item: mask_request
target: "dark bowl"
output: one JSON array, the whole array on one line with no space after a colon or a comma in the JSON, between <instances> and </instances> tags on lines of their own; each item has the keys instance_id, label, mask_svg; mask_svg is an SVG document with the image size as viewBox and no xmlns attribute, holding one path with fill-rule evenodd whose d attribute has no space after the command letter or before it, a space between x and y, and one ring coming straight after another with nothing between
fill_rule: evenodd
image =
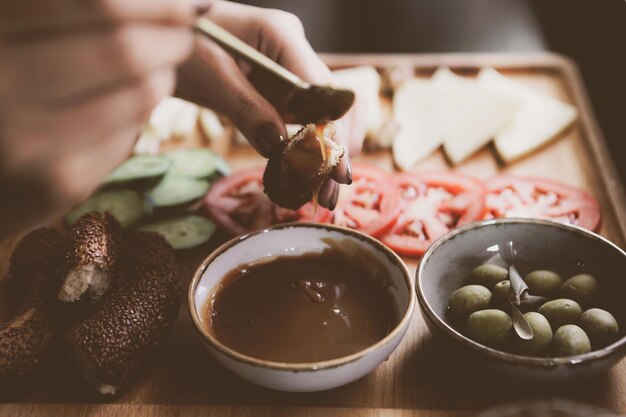
<instances>
[{"instance_id":1,"label":"dark bowl","mask_svg":"<svg viewBox=\"0 0 626 417\"><path fill-rule=\"evenodd\" d=\"M603 237L579 227L541 220L525 219L499 219L479 222L454 230L435 242L423 257L418 268L416 289L420 307L430 332L447 347L452 355L476 370L490 376L521 383L560 384L576 382L604 373L626 355L626 305L623 301L626 296L626 252ZM616 317L620 327L620 339L608 346L585 354L566 357L534 357L518 355L487 347L467 337L452 324L446 314L448 299L452 292L465 284L471 270L491 257L498 249L498 245L513 241L519 256L515 263L523 276L534 269L553 269L566 279L575 274L584 272L593 274L600 282L602 306Z\"/></svg>"}]
</instances>

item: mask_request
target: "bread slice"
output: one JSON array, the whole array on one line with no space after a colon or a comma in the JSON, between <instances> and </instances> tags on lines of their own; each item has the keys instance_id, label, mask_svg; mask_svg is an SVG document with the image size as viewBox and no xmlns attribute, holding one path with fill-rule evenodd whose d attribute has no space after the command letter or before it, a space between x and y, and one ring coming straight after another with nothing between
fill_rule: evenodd
<instances>
[{"instance_id":1,"label":"bread slice","mask_svg":"<svg viewBox=\"0 0 626 417\"><path fill-rule=\"evenodd\" d=\"M334 133L334 129L331 124L323 131L326 155L326 160L323 160L316 125L308 124L290 138L282 142L273 149L264 173L263 180L265 192L274 203L282 207L294 210L298 209L312 199L314 194L338 165L345 152L344 148L331 139Z\"/></svg>"},{"instance_id":2,"label":"bread slice","mask_svg":"<svg viewBox=\"0 0 626 417\"><path fill-rule=\"evenodd\" d=\"M85 293L93 300L99 300L108 288L111 282L116 257L117 247L121 227L115 218L108 213L89 212L78 219L71 230L69 249L65 256L63 280L58 296L61 301L72 302L79 300Z\"/></svg>"}]
</instances>

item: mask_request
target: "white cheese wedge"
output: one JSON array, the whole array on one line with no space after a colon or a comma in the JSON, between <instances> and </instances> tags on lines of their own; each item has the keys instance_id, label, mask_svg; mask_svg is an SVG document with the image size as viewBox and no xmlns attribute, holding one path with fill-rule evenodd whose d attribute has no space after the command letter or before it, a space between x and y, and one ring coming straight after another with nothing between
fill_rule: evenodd
<instances>
[{"instance_id":1,"label":"white cheese wedge","mask_svg":"<svg viewBox=\"0 0 626 417\"><path fill-rule=\"evenodd\" d=\"M134 146L133 151L134 154L141 155L146 154L151 155L155 155L159 153L161 144L161 139L150 125L146 125L142 130Z\"/></svg>"},{"instance_id":2,"label":"white cheese wedge","mask_svg":"<svg viewBox=\"0 0 626 417\"><path fill-rule=\"evenodd\" d=\"M182 138L192 133L196 126L199 108L195 104L173 97L166 97L159 103L153 111L149 119L149 124L154 130L157 136L162 140L168 140L174 138Z\"/></svg>"},{"instance_id":3,"label":"white cheese wedge","mask_svg":"<svg viewBox=\"0 0 626 417\"><path fill-rule=\"evenodd\" d=\"M211 110L206 108L202 108L199 112L199 123L203 133L210 142L218 142L224 140L228 133L225 127L222 123L218 116L215 112Z\"/></svg>"},{"instance_id":4,"label":"white cheese wedge","mask_svg":"<svg viewBox=\"0 0 626 417\"><path fill-rule=\"evenodd\" d=\"M198 105L181 100L182 102L180 106L176 117L175 117L172 129L172 137L176 139L181 139L186 137L194 132L198 123L199 109Z\"/></svg>"},{"instance_id":5,"label":"white cheese wedge","mask_svg":"<svg viewBox=\"0 0 626 417\"><path fill-rule=\"evenodd\" d=\"M395 163L401 170L410 170L419 161L434 152L441 144L443 139L442 133L450 120L455 118L462 109L457 102L450 101L448 96L443 95L431 79L425 79L414 78L406 81L400 85L394 93L393 102L393 117L398 126L398 131L394 137L392 151Z\"/></svg>"},{"instance_id":6,"label":"white cheese wedge","mask_svg":"<svg viewBox=\"0 0 626 417\"><path fill-rule=\"evenodd\" d=\"M441 68L433 75L433 81L438 89L455 108L463 107L449 123L442 134L444 149L452 164L459 164L482 148L499 132L509 124L519 106L518 101L486 88L475 80L457 75L446 68Z\"/></svg>"},{"instance_id":7,"label":"white cheese wedge","mask_svg":"<svg viewBox=\"0 0 626 417\"><path fill-rule=\"evenodd\" d=\"M497 152L504 161L509 162L519 158L538 148L553 138L572 123L577 117L576 108L568 104L541 94L524 85L514 81L502 75L492 68L482 69L478 77L479 83L490 91L516 100L520 103L520 107L510 124L496 135L494 141Z\"/></svg>"},{"instance_id":8,"label":"white cheese wedge","mask_svg":"<svg viewBox=\"0 0 626 417\"><path fill-rule=\"evenodd\" d=\"M381 85L381 78L377 70L371 66L356 67L332 71L337 84L352 90L363 98L367 116L366 123L367 135L370 137L376 136L378 130L382 125L384 121L383 112L381 105L379 96Z\"/></svg>"}]
</instances>

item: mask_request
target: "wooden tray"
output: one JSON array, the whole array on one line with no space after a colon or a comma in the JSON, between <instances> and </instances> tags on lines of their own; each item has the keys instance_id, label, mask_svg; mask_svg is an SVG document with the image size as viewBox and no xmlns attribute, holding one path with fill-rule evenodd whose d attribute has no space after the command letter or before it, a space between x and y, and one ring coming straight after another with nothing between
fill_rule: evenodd
<instances>
[{"instance_id":1,"label":"wooden tray","mask_svg":"<svg viewBox=\"0 0 626 417\"><path fill-rule=\"evenodd\" d=\"M417 308L408 334L396 352L373 373L350 385L327 392L308 394L294 394L275 392L254 386L229 373L210 358L193 329L185 305L166 347L137 381L115 399L98 398L78 380L62 361L55 363L40 382L11 403L0 404L0 415L48 416L52 415L143 416L187 415L286 416L372 416L376 415L471 416L494 405L534 399L565 398L597 405L615 412L626 413L626 361L622 361L600 380L573 388L537 391L532 389L515 390L471 374L451 361L432 339ZM442 65L472 75L484 66L490 66L540 91L576 105L580 113L579 121L539 152L508 166L499 165L491 149L485 149L456 169L483 179L501 172L544 176L582 187L592 192L600 202L603 219L601 234L623 247L626 241L626 198L588 103L584 88L575 65L562 57L549 54L532 55L522 54L448 54L440 55L324 55L331 68L369 64L377 66L412 65L421 74L427 74ZM184 285L188 284L195 266L218 243L218 239L208 245L179 256L185 270ZM228 156L234 168L261 165L264 161L248 148L233 149ZM358 158L392 170L392 163L389 153L381 151ZM421 163L417 169L449 169L442 154L438 152ZM0 263L7 257L10 244L0 245ZM411 270L416 271L416 259L405 259Z\"/></svg>"}]
</instances>

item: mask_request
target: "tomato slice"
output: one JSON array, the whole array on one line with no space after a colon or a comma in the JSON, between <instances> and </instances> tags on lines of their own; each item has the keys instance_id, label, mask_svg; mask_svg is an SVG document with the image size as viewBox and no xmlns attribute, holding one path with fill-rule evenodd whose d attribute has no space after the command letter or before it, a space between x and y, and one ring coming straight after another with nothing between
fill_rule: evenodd
<instances>
[{"instance_id":1,"label":"tomato slice","mask_svg":"<svg viewBox=\"0 0 626 417\"><path fill-rule=\"evenodd\" d=\"M398 189L390 185L391 177L383 171L374 167L355 164L353 168L353 183L349 186L342 186L340 192L335 210L330 213L329 223L355 229L375 237L379 236L388 230L393 224L399 212L400 195Z\"/></svg>"},{"instance_id":2,"label":"tomato slice","mask_svg":"<svg viewBox=\"0 0 626 417\"><path fill-rule=\"evenodd\" d=\"M600 223L600 212L599 205L596 199L584 190L555 181L539 178L504 175L487 181L487 205L486 218L516 217L545 219L577 225L590 230L596 230Z\"/></svg>"},{"instance_id":3,"label":"tomato slice","mask_svg":"<svg viewBox=\"0 0 626 417\"><path fill-rule=\"evenodd\" d=\"M237 235L264 228L274 224L295 221L325 222L329 216L329 211L319 207L315 210L312 203L307 204L297 211L282 208L272 203L263 190L262 180L264 167L257 167L236 172L220 179L213 184L205 197L204 206L209 216L220 226L233 235Z\"/></svg>"},{"instance_id":4,"label":"tomato slice","mask_svg":"<svg viewBox=\"0 0 626 417\"><path fill-rule=\"evenodd\" d=\"M428 248L432 242L454 228L477 220L482 218L485 208L485 187L480 181L460 174L447 172L424 172L422 173L405 173L392 176L393 183L401 190L402 210L397 221L388 233L382 236L381 240L399 254L410 255L422 255Z\"/></svg>"}]
</instances>

